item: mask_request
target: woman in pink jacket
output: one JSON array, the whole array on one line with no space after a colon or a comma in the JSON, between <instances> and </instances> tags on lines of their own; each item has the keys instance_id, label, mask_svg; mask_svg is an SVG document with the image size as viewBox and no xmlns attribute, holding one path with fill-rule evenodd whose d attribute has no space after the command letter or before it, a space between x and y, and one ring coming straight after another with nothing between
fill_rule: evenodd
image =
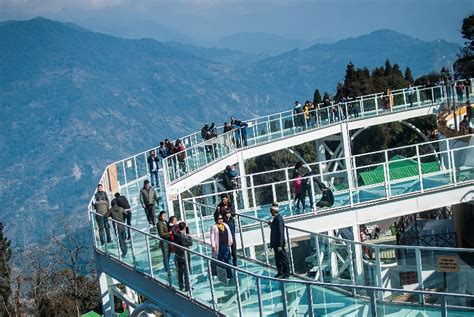
<instances>
[{"instance_id":1,"label":"woman in pink jacket","mask_svg":"<svg viewBox=\"0 0 474 317\"><path fill-rule=\"evenodd\" d=\"M299 206L301 202L302 184L301 176L300 175L298 171L295 171L293 175L293 179L294 179L293 183L293 187L295 195L294 198L294 202L293 202L297 210L298 208L298 211L300 207Z\"/></svg>"},{"instance_id":2,"label":"woman in pink jacket","mask_svg":"<svg viewBox=\"0 0 474 317\"><path fill-rule=\"evenodd\" d=\"M233 243L233 241L230 229L227 224L224 223L222 215L219 215L217 219L216 224L212 226L210 235L212 250L212 257L217 259L225 263L230 264L231 254L230 247ZM227 278L232 278L232 272L230 268L226 266Z\"/></svg>"}]
</instances>

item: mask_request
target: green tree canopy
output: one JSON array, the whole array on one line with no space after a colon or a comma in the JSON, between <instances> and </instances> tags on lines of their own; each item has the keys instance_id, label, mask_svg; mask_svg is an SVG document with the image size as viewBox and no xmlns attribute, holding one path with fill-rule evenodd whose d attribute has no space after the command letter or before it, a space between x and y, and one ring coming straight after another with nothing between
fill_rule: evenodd
<instances>
[{"instance_id":1,"label":"green tree canopy","mask_svg":"<svg viewBox=\"0 0 474 317\"><path fill-rule=\"evenodd\" d=\"M457 77L468 78L474 76L474 13L464 19L463 22L461 32L465 40L465 46L461 49L461 53L459 59L454 63L454 67Z\"/></svg>"}]
</instances>

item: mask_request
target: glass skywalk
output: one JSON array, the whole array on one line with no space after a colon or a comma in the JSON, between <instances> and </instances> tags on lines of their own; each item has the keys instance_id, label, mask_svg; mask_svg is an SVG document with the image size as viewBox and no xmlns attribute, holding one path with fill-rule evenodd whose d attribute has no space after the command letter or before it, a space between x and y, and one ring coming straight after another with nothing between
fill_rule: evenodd
<instances>
[{"instance_id":1,"label":"glass skywalk","mask_svg":"<svg viewBox=\"0 0 474 317\"><path fill-rule=\"evenodd\" d=\"M437 86L428 88L417 88L414 96L413 106L408 100L406 90L397 91L393 93L393 106L389 109L383 109L382 104L383 93L357 98L355 102L344 103L337 106L337 117L333 114L332 107L319 108L310 114L310 119L305 119L303 114L294 114L291 110L248 121L247 136L247 141L240 140L239 143L243 144L247 143L247 147L263 144L273 140L282 139L294 135L327 126L337 124L341 121L350 121L363 119L394 112L407 111L420 108L428 108L444 101L443 86ZM216 160L226 156L239 150L232 142L236 137L235 131L231 131L210 140L195 144L187 148L184 161L179 158L178 154L171 155L164 160L164 165L167 169L165 176L166 183L171 183L207 165ZM356 109L357 116L351 109ZM242 134L240 133L236 136L242 138Z\"/></svg>"},{"instance_id":2,"label":"glass skywalk","mask_svg":"<svg viewBox=\"0 0 474 317\"><path fill-rule=\"evenodd\" d=\"M136 213L128 254L124 257L119 252L117 235L113 234L112 243L100 246L95 218L97 215L90 210L94 235L95 248L100 253L112 258L157 281L174 289L177 293L197 301L213 310L218 311L228 316L363 316L371 315L390 316L406 316L422 314L424 316L472 316L473 311L450 305L450 301L457 302L457 298L474 301L474 296L453 294L384 289L350 286L342 284L327 284L296 277L288 280L279 280L271 278L277 272L270 267L243 257L239 258L238 268L230 266L234 277L228 281L211 275L211 262L217 262L211 258L210 246L196 240L190 251L190 281L191 289L187 292L179 291L174 265L171 259L170 264L172 274L170 278L164 269L159 243L160 239L156 234L146 232L136 227L147 227L146 218ZM423 306L419 305L419 297L429 299ZM227 264L217 263L222 267Z\"/></svg>"},{"instance_id":3,"label":"glass skywalk","mask_svg":"<svg viewBox=\"0 0 474 317\"><path fill-rule=\"evenodd\" d=\"M441 191L473 184L474 168L469 160L474 150L473 145L458 147L455 142L466 142L464 137L446 141L426 142L417 145L309 164L314 174L306 176L312 183L311 193L316 202L320 196L314 185L314 178L329 184L334 191L336 203L330 208L311 211L295 210L291 204L292 181L288 168L265 173L275 173L281 181L266 183L260 173L244 176L239 183L247 185L230 193L237 203L239 224L237 238L239 256L238 267L231 267L233 276L231 280L211 275L211 263L226 267L212 258L208 242L208 233L213 222L211 215L220 193L217 181L199 184L197 193L179 193L173 200L179 203L174 214L187 222L195 238L194 244L189 252L190 290L185 292L179 290L173 256L170 261L171 277L165 270L156 229L150 229L137 198L142 181L148 177L146 151L113 164L104 172L101 181L111 194L118 191L127 196L133 208L132 239L127 241L128 253L124 257L119 250L117 235L112 225L112 243L101 245L98 236L97 215L89 208L95 250L101 255L115 260L121 265L128 267L171 288L178 294L227 316L474 316L474 296L459 294L458 290L469 284L469 279L457 282L458 288L452 288L454 282L460 275L447 275L447 288L439 289L439 276L434 272L435 260L438 255L457 255L461 260L462 276L472 277L472 250L429 248L363 244L322 234L316 234L287 224L286 231L293 276L287 280L274 279L273 254L267 249L268 231L265 220L269 218L268 204L274 201L282 201L280 211L288 220L309 217L372 204L379 204L396 199L406 199L426 192ZM443 102L443 86L427 88L416 87L413 108L409 105L406 90L394 91L394 105L388 110L382 109L381 94L359 97L356 101L339 105L337 120L329 108L319 109L307 121L289 111L248 121L247 136L247 148L337 123L341 120L357 120L394 112L431 107ZM240 150L232 145L233 131L210 141L200 142L198 133L185 137L186 159L182 162L172 156L164 161L166 174L160 173L159 207L164 209L168 198L163 187L184 177L223 157ZM385 270L403 272L407 269L416 271L416 291L403 289L392 280L386 280ZM309 255L303 260L297 248L303 244L309 249ZM254 242L255 232L260 233L259 241ZM301 262L305 262L306 268L301 270ZM324 166L336 166L329 169Z\"/></svg>"}]
</instances>

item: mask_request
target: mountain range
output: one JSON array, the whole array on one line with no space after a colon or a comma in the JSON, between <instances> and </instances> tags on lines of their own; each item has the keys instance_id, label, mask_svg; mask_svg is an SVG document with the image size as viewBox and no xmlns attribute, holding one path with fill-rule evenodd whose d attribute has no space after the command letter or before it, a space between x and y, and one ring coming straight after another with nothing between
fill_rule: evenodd
<instances>
[{"instance_id":1,"label":"mountain range","mask_svg":"<svg viewBox=\"0 0 474 317\"><path fill-rule=\"evenodd\" d=\"M455 59L459 49L458 45L443 41L425 42L390 30L381 30L356 38L347 39L331 44L317 44L305 49L297 49L272 57L229 49L205 48L174 42L161 42L150 39L125 39L90 31L77 25L39 18L26 21L8 21L0 23L0 148L2 155L0 166L0 199L4 209L0 221L6 223L7 233L16 247L29 246L48 241L50 230L62 220L67 220L79 229L87 226L86 207L97 181L107 164L156 145L165 138L175 138L199 129L204 123L221 123L233 115L243 119L288 109L294 100L311 99L315 88L331 92L343 78L346 65L350 60L358 67L373 67L382 65L387 58L403 67L409 66L415 76L433 71Z\"/></svg>"}]
</instances>

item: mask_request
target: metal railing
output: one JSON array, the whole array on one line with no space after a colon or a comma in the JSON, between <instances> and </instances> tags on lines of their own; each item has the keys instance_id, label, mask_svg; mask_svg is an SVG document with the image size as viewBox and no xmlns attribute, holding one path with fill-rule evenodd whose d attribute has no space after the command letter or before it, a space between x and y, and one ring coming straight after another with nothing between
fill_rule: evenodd
<instances>
[{"instance_id":1,"label":"metal railing","mask_svg":"<svg viewBox=\"0 0 474 317\"><path fill-rule=\"evenodd\" d=\"M159 236L148 233L112 219L105 220L111 222L115 233L112 238L112 243L101 246L97 238L98 228L96 221L103 216L90 210L94 246L96 251L114 259L163 285L173 289L190 300L196 301L214 311L231 316L263 315L278 312L286 316L301 314L313 316L335 312L344 306L344 310L363 311L372 316L383 316L385 312L406 309L423 312L440 311L441 316L447 316L450 311L464 311L471 305L465 304L461 307L453 305L452 301L469 303L474 300L474 296L440 292L405 290L366 286L358 286L299 279L279 279L252 272L245 268L232 266L204 254L205 245L197 245L198 251L184 248L170 241L164 241ZM179 290L179 286L169 270L165 271L156 262L156 257L160 243L166 243L177 249L183 249L185 258L185 278L189 284L189 288L183 291ZM120 240L118 232L121 226L131 230L132 234L130 254L123 256L120 250ZM232 278L224 282L212 277L212 265L231 272ZM354 294L357 298L339 293L331 289L345 290L347 294ZM391 294L390 301L383 300L385 292ZM336 302L341 302L342 306L334 307ZM422 302L420 297L431 300ZM270 300L272 305L264 304ZM404 296L395 296L397 293Z\"/></svg>"},{"instance_id":2,"label":"metal railing","mask_svg":"<svg viewBox=\"0 0 474 317\"><path fill-rule=\"evenodd\" d=\"M376 116L380 113L409 110L412 108L429 107L436 103L442 103L446 98L443 85L417 89L412 96L415 100L411 103L408 98L406 89L394 93L392 97L393 101L388 108L383 108L381 100L384 94L375 94L368 98L360 98L355 101L339 104L333 106L315 110L307 114L289 111L267 116L261 122L257 119L248 121L248 128L234 130L190 147L181 152L168 157L164 160L165 176L166 183L168 184L199 169L216 160L236 152L241 148L264 143L317 128L344 120L356 120ZM248 135L245 139L243 136L243 129ZM355 114L353 109L358 109Z\"/></svg>"},{"instance_id":3,"label":"metal railing","mask_svg":"<svg viewBox=\"0 0 474 317\"><path fill-rule=\"evenodd\" d=\"M285 224L284 229L286 244L288 248L291 273L302 278L316 280L322 282L381 287L387 287L404 290L401 275L408 272L415 274L415 283L418 290L434 289L438 291L450 289L452 293L464 293L467 287L470 287L470 276L474 275L474 269L470 263L474 257L474 249L447 247L381 244L373 244L350 240L306 230ZM239 245L239 256L258 262L262 265L276 269L271 260L272 254L268 247L270 233L269 226L269 221L244 214L235 213ZM458 264L458 272L451 272L447 278L437 271L439 258L455 258ZM201 225L200 230L195 236L205 242L208 237L209 228L205 226L202 214L202 208L214 211L215 207L203 204L189 202L198 207L198 213ZM256 225L258 237L253 234L249 235L242 223L249 223L248 219ZM302 258L305 259L306 267L302 268L300 264ZM359 229L354 233L355 239L359 234ZM295 245L304 245L296 250ZM261 250L258 255L255 249ZM447 283L448 278L452 283Z\"/></svg>"},{"instance_id":4,"label":"metal railing","mask_svg":"<svg viewBox=\"0 0 474 317\"><path fill-rule=\"evenodd\" d=\"M323 173L316 171L312 175L301 177L302 181L306 180L309 188L309 200L314 202L307 210L303 209L299 211L291 205L292 197L291 189L295 180L290 178L289 168L276 170L283 180L269 183L255 184L256 175L261 175L265 173L274 173L270 171L248 175L240 181L249 183L246 187L228 191L221 191L190 197L179 194L179 201L186 201L197 202L209 205L219 201L221 194L229 194L233 199L237 209L249 214L258 215L262 206L266 206L273 201L279 201L285 205L284 216L294 216L298 217L302 214L320 214L351 207L369 205L383 201L407 197L430 191L440 190L473 182L474 178L474 166L464 165L464 160L474 152L474 146L450 149L450 141L442 141L442 146L446 150L439 150L433 153L421 154L421 145L414 145L412 150L418 155L390 161L387 153L391 150L385 150L380 162ZM334 206L321 208L314 208L315 203L321 196L317 191L317 182L328 184L332 189L335 199ZM396 164L410 162L409 173L401 173ZM190 215L185 206L180 205L181 214L187 220L198 220ZM351 156L350 160L354 165L355 158ZM331 161L314 163L320 165ZM344 158L336 159L343 162ZM352 188L349 179L352 178ZM248 198L248 202L243 201Z\"/></svg>"}]
</instances>

